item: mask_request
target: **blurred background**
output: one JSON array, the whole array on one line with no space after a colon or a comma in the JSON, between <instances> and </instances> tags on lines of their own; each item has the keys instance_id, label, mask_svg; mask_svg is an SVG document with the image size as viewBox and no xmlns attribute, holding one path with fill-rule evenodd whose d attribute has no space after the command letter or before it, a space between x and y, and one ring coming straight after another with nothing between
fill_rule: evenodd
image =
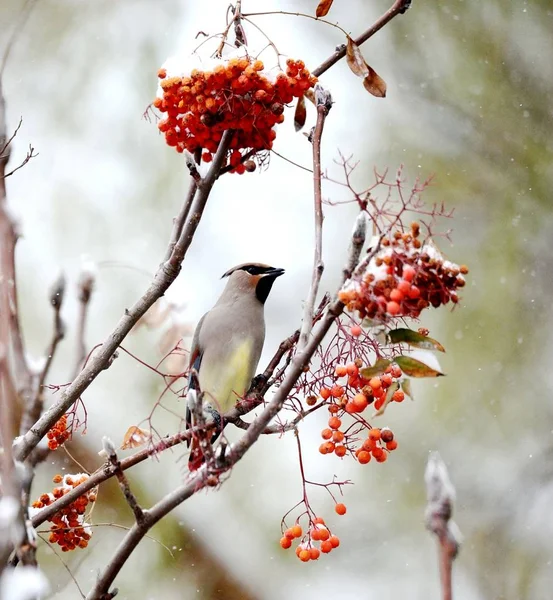
<instances>
[{"instance_id":1,"label":"blurred background","mask_svg":"<svg viewBox=\"0 0 553 600\"><path fill-rule=\"evenodd\" d=\"M342 61L320 78L336 100L323 136L323 163L331 175L340 176L334 161L341 153L361 162L352 177L359 190L371 184L373 166L395 170L401 162L410 181L436 174L425 199L455 208L452 239L441 247L450 259L471 267L460 307L423 314L423 323L448 349L440 364L448 377L414 383L415 400L389 410L380 424L392 427L401 446L383 466L319 456L317 449L325 415L319 414L301 427L307 476L316 481L351 478L356 484L345 489L346 517L337 517L328 494L312 493L311 502L342 539L338 551L306 565L278 546L281 516L302 498L294 436L263 438L236 468L221 490L199 493L156 527L133 555L117 579L121 598L275 599L284 598L439 598L436 544L424 528L424 468L430 450L440 450L457 490L456 520L465 538L453 575L457 599L520 600L550 598L553 584L553 450L550 299L553 291L553 209L553 78L553 10L548 0L473 3L461 0L430 2L415 0L412 8L363 45L364 57L389 84L386 100L370 97ZM3 78L10 130L24 119L14 147L12 168L23 158L30 142L40 155L7 181L9 202L24 234L17 248L19 294L28 353L38 359L50 340L51 315L47 289L63 269L73 290L63 310L69 333L55 362L49 383L69 382L75 356L76 284L83 260L96 263L97 278L87 335L89 348L103 340L124 310L142 294L164 253L172 222L185 196L188 176L182 157L165 145L154 124L141 117L157 91L156 71L169 55L194 48L199 29L213 35L223 29L228 0L195 3L176 0L38 0L13 49ZM309 284L312 255L312 183L310 174L272 155L268 171L224 178L216 187L178 280L167 297L183 306L177 325L191 328L222 291L221 273L240 261L263 261L286 269L286 276L277 282L267 306L268 332L262 366L278 342L297 328ZM147 418L163 388L162 380L123 353L83 396L89 416L86 436L76 435L70 448L89 471L99 467L102 434L119 443L128 427ZM98 525L88 549L61 557L85 593L123 536L133 518L113 480L103 485L91 520ZM275 15L254 19L283 53L303 60L311 70L345 40L336 28L299 17ZM178 448L127 472L142 505L149 506L184 480L183 450ZM326 209L324 289L332 289L339 277L356 208L346 205ZM336 0L328 17L356 37L390 6L390 1ZM45 543L38 554L56 600L80 597L76 584ZM310 167L311 145L293 129L289 112L274 149L299 163ZM150 363L159 360L161 329L143 329L126 339L125 347ZM53 474L81 470L59 451L38 471L33 496L50 489ZM3 50L24 2L5 0L0 5L0 46ZM316 0L264 1L262 9L314 13ZM175 418L157 409L154 423L162 434L175 431ZM325 183L324 196L333 201L349 199L343 188ZM182 414L182 405L171 395L167 407ZM243 11L261 10L259 3L243 0Z\"/></svg>"}]
</instances>

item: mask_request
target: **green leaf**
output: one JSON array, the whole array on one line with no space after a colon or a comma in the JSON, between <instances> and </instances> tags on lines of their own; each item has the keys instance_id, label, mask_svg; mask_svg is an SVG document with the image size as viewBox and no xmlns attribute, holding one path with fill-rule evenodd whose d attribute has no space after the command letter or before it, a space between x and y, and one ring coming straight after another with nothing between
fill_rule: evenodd
<instances>
[{"instance_id":1,"label":"green leaf","mask_svg":"<svg viewBox=\"0 0 553 600\"><path fill-rule=\"evenodd\" d=\"M412 400L414 400L414 396L411 387L411 380L409 379L405 379L401 380L401 387L405 394Z\"/></svg>"},{"instance_id":2,"label":"green leaf","mask_svg":"<svg viewBox=\"0 0 553 600\"><path fill-rule=\"evenodd\" d=\"M360 375L366 379L368 379L384 373L387 367L393 362L387 359L378 359L373 367L366 367L360 370Z\"/></svg>"},{"instance_id":3,"label":"green leaf","mask_svg":"<svg viewBox=\"0 0 553 600\"><path fill-rule=\"evenodd\" d=\"M373 416L374 417L384 414L385 410L387 406L392 400L393 395L399 388L398 382L393 382L388 389L386 395L384 402L379 410L376 411Z\"/></svg>"},{"instance_id":4,"label":"green leaf","mask_svg":"<svg viewBox=\"0 0 553 600\"><path fill-rule=\"evenodd\" d=\"M418 360L408 356L397 356L395 361L406 375L419 378L426 377L434 377L443 376L444 374L432 368Z\"/></svg>"},{"instance_id":5,"label":"green leaf","mask_svg":"<svg viewBox=\"0 0 553 600\"><path fill-rule=\"evenodd\" d=\"M398 328L400 329L390 330L389 335L390 341L395 344L403 342L415 347L430 350L437 350L441 352L445 352L445 348L437 340L423 335L417 332L407 328Z\"/></svg>"}]
</instances>

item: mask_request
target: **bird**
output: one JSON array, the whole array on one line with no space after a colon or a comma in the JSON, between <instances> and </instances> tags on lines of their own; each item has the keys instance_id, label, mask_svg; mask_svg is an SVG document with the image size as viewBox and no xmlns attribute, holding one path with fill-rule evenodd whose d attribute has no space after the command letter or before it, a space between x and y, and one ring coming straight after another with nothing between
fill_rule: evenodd
<instances>
[{"instance_id":1,"label":"bird","mask_svg":"<svg viewBox=\"0 0 553 600\"><path fill-rule=\"evenodd\" d=\"M207 423L215 420L217 427L212 439L213 443L222 431L222 414L230 410L247 391L254 376L261 354L265 337L264 306L276 279L285 273L284 269L272 267L262 263L244 263L229 269L221 278L228 278L224 290L212 309L201 318L194 333L190 354L189 368L197 373L197 378L190 377L188 389L195 389L199 382L199 392L203 393L202 409ZM196 471L202 464L204 459L198 438L193 436L189 460L189 471ZM194 426L192 410L188 405L186 418L187 429Z\"/></svg>"}]
</instances>

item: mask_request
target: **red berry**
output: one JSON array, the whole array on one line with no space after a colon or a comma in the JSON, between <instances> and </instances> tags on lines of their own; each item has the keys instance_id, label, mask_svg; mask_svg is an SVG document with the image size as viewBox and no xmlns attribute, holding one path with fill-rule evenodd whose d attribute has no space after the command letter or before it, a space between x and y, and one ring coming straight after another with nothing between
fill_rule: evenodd
<instances>
[{"instance_id":1,"label":"red berry","mask_svg":"<svg viewBox=\"0 0 553 600\"><path fill-rule=\"evenodd\" d=\"M400 313L401 309L400 305L397 302L393 301L389 301L386 305L386 309L387 313L393 316L397 315Z\"/></svg>"},{"instance_id":2,"label":"red berry","mask_svg":"<svg viewBox=\"0 0 553 600\"><path fill-rule=\"evenodd\" d=\"M404 293L403 293L398 289L393 289L390 293L390 299L393 301L400 302L402 301L404 297Z\"/></svg>"},{"instance_id":3,"label":"red berry","mask_svg":"<svg viewBox=\"0 0 553 600\"><path fill-rule=\"evenodd\" d=\"M403 268L403 277L406 281L410 282L414 279L416 272L414 268L406 264Z\"/></svg>"},{"instance_id":4,"label":"red berry","mask_svg":"<svg viewBox=\"0 0 553 600\"><path fill-rule=\"evenodd\" d=\"M292 543L291 539L290 539L287 537L282 537L280 540L280 545L283 549L287 549L291 547Z\"/></svg>"},{"instance_id":5,"label":"red berry","mask_svg":"<svg viewBox=\"0 0 553 600\"><path fill-rule=\"evenodd\" d=\"M345 515L346 513L346 508L345 504L341 503L337 503L335 507L335 512L339 515Z\"/></svg>"},{"instance_id":6,"label":"red berry","mask_svg":"<svg viewBox=\"0 0 553 600\"><path fill-rule=\"evenodd\" d=\"M354 337L358 337L360 336L362 332L362 328L358 325L353 325L355 326L352 326L350 331L352 336Z\"/></svg>"}]
</instances>

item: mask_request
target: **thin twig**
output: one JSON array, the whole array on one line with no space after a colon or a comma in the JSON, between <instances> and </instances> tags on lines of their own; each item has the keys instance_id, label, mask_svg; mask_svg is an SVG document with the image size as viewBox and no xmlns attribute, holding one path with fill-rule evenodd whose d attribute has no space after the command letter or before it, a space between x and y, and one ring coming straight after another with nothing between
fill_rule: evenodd
<instances>
[{"instance_id":1,"label":"thin twig","mask_svg":"<svg viewBox=\"0 0 553 600\"><path fill-rule=\"evenodd\" d=\"M322 257L322 229L324 216L322 208L321 171L321 139L326 118L332 105L332 101L330 93L317 84L315 92L317 111L317 119L312 141L313 151L314 210L315 224L315 239L314 258L311 284L307 301L305 302L302 326L298 344L298 351L302 351L306 345L311 331L314 308L320 282L324 269L324 265Z\"/></svg>"},{"instance_id":2,"label":"thin twig","mask_svg":"<svg viewBox=\"0 0 553 600\"><path fill-rule=\"evenodd\" d=\"M191 208L191 214L178 239L168 260L160 266L151 284L143 295L131 308L126 310L115 328L75 379L64 391L57 402L49 408L28 432L14 443L14 455L20 460L25 459L57 420L62 416L90 385L102 370L106 368L118 347L136 323L158 299L163 295L179 274L182 262L191 243L204 211L211 190L219 175L219 171L225 159L234 132L228 129L223 135L209 171L198 187L198 193Z\"/></svg>"},{"instance_id":3,"label":"thin twig","mask_svg":"<svg viewBox=\"0 0 553 600\"><path fill-rule=\"evenodd\" d=\"M136 522L139 523L144 520L144 513L131 489L128 481L121 467L114 444L110 439L104 436L103 439L103 446L105 451L112 466L120 487L125 498L135 517Z\"/></svg>"},{"instance_id":4,"label":"thin twig","mask_svg":"<svg viewBox=\"0 0 553 600\"><path fill-rule=\"evenodd\" d=\"M41 415L44 399L44 385L52 364L59 343L64 338L65 332L64 324L61 318L61 310L64 298L66 282L63 274L61 274L55 282L50 292L50 303L53 308L53 329L52 338L46 352L46 360L44 366L41 371L35 388L33 401L26 406L21 420L20 431L20 435L24 434Z\"/></svg>"},{"instance_id":5,"label":"thin twig","mask_svg":"<svg viewBox=\"0 0 553 600\"><path fill-rule=\"evenodd\" d=\"M86 326L91 297L94 290L95 280L95 274L93 269L83 264L78 283L78 292L79 310L76 341L76 353L75 366L73 372L73 380L78 375L87 357L86 334Z\"/></svg>"}]
</instances>

